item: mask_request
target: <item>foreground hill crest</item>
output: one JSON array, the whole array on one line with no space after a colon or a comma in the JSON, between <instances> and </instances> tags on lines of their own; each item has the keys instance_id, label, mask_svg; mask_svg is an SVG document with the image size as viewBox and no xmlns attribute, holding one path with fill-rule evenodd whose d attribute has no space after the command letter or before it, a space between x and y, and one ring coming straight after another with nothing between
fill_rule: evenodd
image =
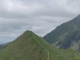
<instances>
[{"instance_id":1,"label":"foreground hill crest","mask_svg":"<svg viewBox=\"0 0 80 60\"><path fill-rule=\"evenodd\" d=\"M31 31L28 30L26 31L15 40L12 42L8 44L7 45L7 46L1 49L0 52L0 60L67 60L65 55L65 57L64 58L62 54L58 53L60 51L58 50L55 48L54 48L43 39L35 34ZM59 55L61 56L57 58L57 55Z\"/></svg>"}]
</instances>

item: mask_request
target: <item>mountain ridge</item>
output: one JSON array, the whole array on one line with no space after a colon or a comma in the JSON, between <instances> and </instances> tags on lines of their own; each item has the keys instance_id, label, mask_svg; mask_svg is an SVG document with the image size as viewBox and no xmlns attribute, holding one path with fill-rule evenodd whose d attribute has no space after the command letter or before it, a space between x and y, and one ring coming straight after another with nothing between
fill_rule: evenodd
<instances>
[{"instance_id":1,"label":"mountain ridge","mask_svg":"<svg viewBox=\"0 0 80 60\"><path fill-rule=\"evenodd\" d=\"M55 50L57 48L52 49L54 48L43 39L35 34L31 31L29 31L29 30L25 32L21 35L15 40L8 44L9 45L4 48L0 50L0 60L54 60L52 59L59 60L63 60L61 59L68 60L66 58L61 55L59 54L61 53L57 53L59 52ZM58 59L57 56L58 55L60 55L60 56Z\"/></svg>"},{"instance_id":2,"label":"mountain ridge","mask_svg":"<svg viewBox=\"0 0 80 60\"><path fill-rule=\"evenodd\" d=\"M80 15L78 15L78 16L71 20L62 24L52 31L43 37L43 38L51 44L59 48L65 48L63 49L71 48L75 50L79 50L79 45L80 43L78 43L80 40L79 36L80 38ZM76 46L75 47L75 45L76 45Z\"/></svg>"},{"instance_id":3,"label":"mountain ridge","mask_svg":"<svg viewBox=\"0 0 80 60\"><path fill-rule=\"evenodd\" d=\"M1 49L0 52L0 60L75 60L75 57L79 57L80 56L80 52L69 49L64 50L62 49L58 49L55 47L51 45L46 41L42 38L37 35L31 31L27 30L29 31L26 31L21 35L13 41L8 44L7 45L6 47ZM79 60L79 58L76 59Z\"/></svg>"}]
</instances>

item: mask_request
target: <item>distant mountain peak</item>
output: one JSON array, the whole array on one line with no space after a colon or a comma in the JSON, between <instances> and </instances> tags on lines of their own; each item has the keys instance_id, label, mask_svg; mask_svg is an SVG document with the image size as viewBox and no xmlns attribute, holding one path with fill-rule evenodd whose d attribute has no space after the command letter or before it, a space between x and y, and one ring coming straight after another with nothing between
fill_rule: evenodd
<instances>
[{"instance_id":1,"label":"distant mountain peak","mask_svg":"<svg viewBox=\"0 0 80 60\"><path fill-rule=\"evenodd\" d=\"M80 13L79 15L76 17L80 17Z\"/></svg>"},{"instance_id":2,"label":"distant mountain peak","mask_svg":"<svg viewBox=\"0 0 80 60\"><path fill-rule=\"evenodd\" d=\"M50 43L55 46L61 48L66 48L64 49L71 48L75 50L80 50L80 14L73 19L63 24L62 24L55 29L51 32L45 36L43 38Z\"/></svg>"},{"instance_id":3,"label":"distant mountain peak","mask_svg":"<svg viewBox=\"0 0 80 60\"><path fill-rule=\"evenodd\" d=\"M80 14L76 16L73 20L78 20L79 22L80 18Z\"/></svg>"}]
</instances>

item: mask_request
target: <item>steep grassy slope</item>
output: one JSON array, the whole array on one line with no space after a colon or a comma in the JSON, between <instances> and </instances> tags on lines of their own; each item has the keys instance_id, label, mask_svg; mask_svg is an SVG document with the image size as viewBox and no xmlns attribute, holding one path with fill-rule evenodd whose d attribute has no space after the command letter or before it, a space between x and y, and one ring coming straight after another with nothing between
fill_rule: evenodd
<instances>
[{"instance_id":1,"label":"steep grassy slope","mask_svg":"<svg viewBox=\"0 0 80 60\"><path fill-rule=\"evenodd\" d=\"M53 45L58 47L61 48L68 49L66 48L71 48L75 50L80 50L80 15L78 15L78 16L71 20L71 21L64 23L56 28L56 29L50 32L50 33L43 37L43 38L51 44L53 44Z\"/></svg>"},{"instance_id":2,"label":"steep grassy slope","mask_svg":"<svg viewBox=\"0 0 80 60\"><path fill-rule=\"evenodd\" d=\"M43 39L32 32L31 31L27 31L24 33L15 40L7 45L6 47L0 50L0 60L76 60L80 60L78 57L80 56L80 53L69 49L70 50L61 50L54 47L49 44L44 40ZM76 56L76 59L75 58Z\"/></svg>"},{"instance_id":3,"label":"steep grassy slope","mask_svg":"<svg viewBox=\"0 0 80 60\"><path fill-rule=\"evenodd\" d=\"M12 42L6 47L1 50L0 51L0 60L66 60L68 59L64 59L66 58L64 57L57 52L55 51L57 50L53 50L53 47L52 47L45 41L40 37L39 37L32 32L31 31L27 31L20 36L14 41ZM57 58L57 55L59 55L61 56Z\"/></svg>"}]
</instances>

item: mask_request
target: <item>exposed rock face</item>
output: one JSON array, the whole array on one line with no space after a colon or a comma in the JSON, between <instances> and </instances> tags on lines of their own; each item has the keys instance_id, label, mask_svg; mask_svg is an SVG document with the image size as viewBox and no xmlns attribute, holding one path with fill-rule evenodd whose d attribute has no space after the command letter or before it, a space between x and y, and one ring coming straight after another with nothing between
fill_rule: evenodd
<instances>
[{"instance_id":1,"label":"exposed rock face","mask_svg":"<svg viewBox=\"0 0 80 60\"><path fill-rule=\"evenodd\" d=\"M43 37L43 38L51 44L57 47L67 49L67 48L71 48L75 50L80 50L80 15L78 15L78 16L68 22L64 23L56 28L56 29L50 32L50 33Z\"/></svg>"}]
</instances>

